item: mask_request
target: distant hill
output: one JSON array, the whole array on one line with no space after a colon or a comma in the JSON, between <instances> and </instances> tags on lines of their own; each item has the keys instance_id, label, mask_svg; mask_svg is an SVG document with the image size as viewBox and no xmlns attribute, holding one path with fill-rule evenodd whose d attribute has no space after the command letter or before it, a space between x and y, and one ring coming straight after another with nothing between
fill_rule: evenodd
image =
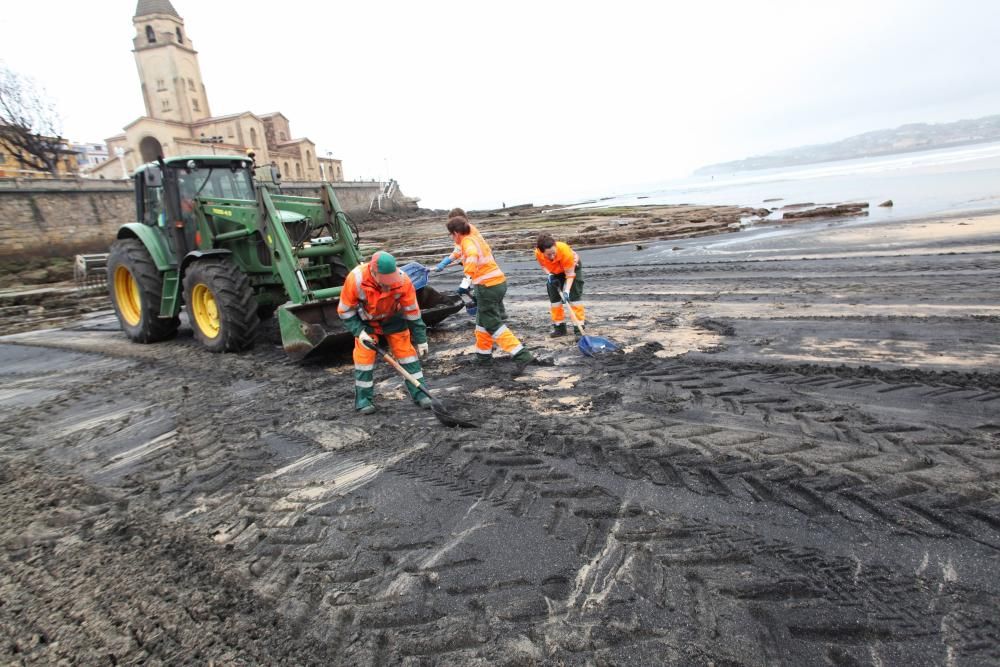
<instances>
[{"instance_id":1,"label":"distant hill","mask_svg":"<svg viewBox=\"0 0 1000 667\"><path fill-rule=\"evenodd\" d=\"M774 168L882 155L987 142L1000 141L1000 114L974 119L938 124L916 123L904 125L894 129L877 130L853 136L835 143L804 146L728 162L709 165L695 170L694 175L713 175L741 171Z\"/></svg>"}]
</instances>

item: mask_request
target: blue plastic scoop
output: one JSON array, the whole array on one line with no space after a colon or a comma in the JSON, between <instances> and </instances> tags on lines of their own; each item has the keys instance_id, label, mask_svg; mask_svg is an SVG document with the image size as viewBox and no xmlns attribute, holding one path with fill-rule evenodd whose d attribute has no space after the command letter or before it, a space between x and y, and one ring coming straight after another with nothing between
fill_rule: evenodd
<instances>
[{"instance_id":1,"label":"blue plastic scoop","mask_svg":"<svg viewBox=\"0 0 1000 667\"><path fill-rule=\"evenodd\" d=\"M581 353L588 357L592 357L598 354L603 354L616 352L620 350L620 346L608 339L598 336L591 336L585 335L584 325L576 319L575 315L567 300L563 296L562 300L569 314L570 319L575 327L580 330L581 334L578 344Z\"/></svg>"}]
</instances>

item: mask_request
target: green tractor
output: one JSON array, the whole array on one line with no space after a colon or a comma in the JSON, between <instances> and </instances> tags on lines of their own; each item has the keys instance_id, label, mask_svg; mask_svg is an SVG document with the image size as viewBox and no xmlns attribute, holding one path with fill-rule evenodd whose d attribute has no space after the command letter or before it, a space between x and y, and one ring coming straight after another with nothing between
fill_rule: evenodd
<instances>
[{"instance_id":1,"label":"green tractor","mask_svg":"<svg viewBox=\"0 0 1000 667\"><path fill-rule=\"evenodd\" d=\"M336 310L342 284L350 271L363 261L357 237L330 184L324 183L318 199L280 194L279 175L274 167L255 167L250 158L226 156L189 156L162 159L139 168L134 175L137 220L120 227L107 259L108 289L125 335L137 343L151 343L171 338L178 331L183 304L196 339L208 350L218 352L239 351L253 346L260 321L277 313L283 346L289 357L296 361L319 349L351 342L353 336L343 328ZM427 285L417 292L424 320L430 327L463 308L459 295L442 295Z\"/></svg>"}]
</instances>

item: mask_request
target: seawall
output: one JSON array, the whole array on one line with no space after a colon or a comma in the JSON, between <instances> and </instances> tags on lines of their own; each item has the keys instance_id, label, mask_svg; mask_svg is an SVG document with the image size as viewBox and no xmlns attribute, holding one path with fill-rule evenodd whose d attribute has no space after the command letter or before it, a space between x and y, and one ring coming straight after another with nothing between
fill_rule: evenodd
<instances>
[{"instance_id":1,"label":"seawall","mask_svg":"<svg viewBox=\"0 0 1000 667\"><path fill-rule=\"evenodd\" d=\"M44 256L69 256L86 252L106 252L120 225L135 220L135 203L133 187L131 181L117 181L74 179L35 180L12 179L0 181L0 258ZM332 184L343 209L357 219L366 216L372 201L382 190L382 184L375 182L344 182ZM282 184L282 191L287 194L303 196L318 196L322 182L294 182ZM384 202L383 206L405 206L404 197L395 202Z\"/></svg>"}]
</instances>

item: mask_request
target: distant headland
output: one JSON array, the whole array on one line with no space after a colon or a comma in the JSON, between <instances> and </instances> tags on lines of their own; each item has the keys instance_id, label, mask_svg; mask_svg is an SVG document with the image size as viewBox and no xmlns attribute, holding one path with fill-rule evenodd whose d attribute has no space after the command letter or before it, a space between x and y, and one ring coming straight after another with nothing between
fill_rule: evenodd
<instances>
[{"instance_id":1,"label":"distant headland","mask_svg":"<svg viewBox=\"0 0 1000 667\"><path fill-rule=\"evenodd\" d=\"M693 175L716 175L743 171L776 168L839 160L843 160L973 144L1000 141L1000 114L984 117L937 124L919 123L906 124L893 129L876 130L853 136L834 143L802 146L738 160L704 166L695 171Z\"/></svg>"}]
</instances>

